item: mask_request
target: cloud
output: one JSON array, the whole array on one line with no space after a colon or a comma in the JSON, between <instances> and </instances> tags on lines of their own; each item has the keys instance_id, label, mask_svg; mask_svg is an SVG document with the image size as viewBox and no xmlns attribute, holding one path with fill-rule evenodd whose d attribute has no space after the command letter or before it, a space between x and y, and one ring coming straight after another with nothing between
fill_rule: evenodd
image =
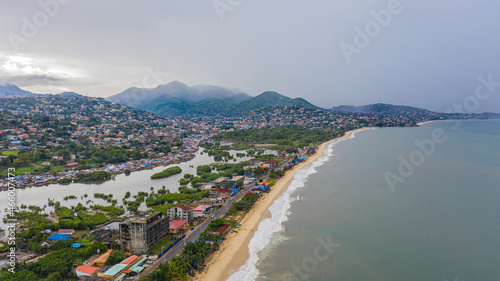
<instances>
[{"instance_id":1,"label":"cloud","mask_svg":"<svg viewBox=\"0 0 500 281\"><path fill-rule=\"evenodd\" d=\"M0 84L7 84L7 83L16 85L20 87L43 86L59 86L67 84L67 79L45 75L16 75L14 76L8 76L0 77Z\"/></svg>"},{"instance_id":2,"label":"cloud","mask_svg":"<svg viewBox=\"0 0 500 281\"><path fill-rule=\"evenodd\" d=\"M146 3L130 0L113 0L107 1L88 0L84 1L70 1L26 44L20 47L22 54L13 55L11 46L0 41L0 77L40 75L39 79L26 76L26 83L40 83L35 90L43 92L54 91L51 78L63 80L66 85L59 85L77 92L94 96L110 96L133 86L141 87L148 67L170 73L172 78L190 85L208 84L240 88L253 96L268 90L274 90L291 97L303 97L315 104L327 107L343 104L360 105L379 102L417 106L442 111L473 93L478 76L492 74L495 79L500 79L500 42L498 35L500 1L446 0L437 2L401 0L403 12L392 16L391 20L361 53L354 55L351 64L347 64L339 46L341 42L353 43L356 35L355 28L365 29L366 25L374 20L373 14L385 9L392 0L272 1L257 0L236 1L220 0L225 3L239 3L226 12L221 22L212 0L198 1L193 0L171 1L151 0ZM0 1L0 37L5 39L10 32L20 34L23 27L22 17L30 19L41 9L36 1ZM493 100L483 110L498 111L500 102ZM8 59L1 53L11 55Z\"/></svg>"}]
</instances>

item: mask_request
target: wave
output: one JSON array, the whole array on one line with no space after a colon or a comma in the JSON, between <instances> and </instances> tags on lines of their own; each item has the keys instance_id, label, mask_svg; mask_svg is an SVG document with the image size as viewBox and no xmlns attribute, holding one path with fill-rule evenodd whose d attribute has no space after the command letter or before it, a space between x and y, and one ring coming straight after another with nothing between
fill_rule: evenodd
<instances>
[{"instance_id":1,"label":"wave","mask_svg":"<svg viewBox=\"0 0 500 281\"><path fill-rule=\"evenodd\" d=\"M330 160L333 155L335 144L347 140L354 138L355 134L354 132L347 137L333 142L328 145L324 154L311 164L297 171L288 187L284 192L269 208L272 217L261 221L253 237L249 243L249 257L244 265L241 267L226 280L231 281L252 281L256 279L259 273L257 267L259 263L267 254L271 241L274 246L287 239L284 234L285 230L284 223L289 219L291 203L297 201L299 197L291 197L294 192L305 186L309 176L317 172L316 168Z\"/></svg>"}]
</instances>

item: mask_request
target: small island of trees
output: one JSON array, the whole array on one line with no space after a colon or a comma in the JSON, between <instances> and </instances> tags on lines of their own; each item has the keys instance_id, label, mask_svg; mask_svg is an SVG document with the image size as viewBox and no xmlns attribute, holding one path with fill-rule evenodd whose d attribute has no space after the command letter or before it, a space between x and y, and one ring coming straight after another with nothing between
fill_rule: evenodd
<instances>
[{"instance_id":1,"label":"small island of trees","mask_svg":"<svg viewBox=\"0 0 500 281\"><path fill-rule=\"evenodd\" d=\"M178 174L182 172L182 170L180 167L176 166L165 169L161 172L153 174L151 177L151 179L157 179L169 177L173 175Z\"/></svg>"}]
</instances>

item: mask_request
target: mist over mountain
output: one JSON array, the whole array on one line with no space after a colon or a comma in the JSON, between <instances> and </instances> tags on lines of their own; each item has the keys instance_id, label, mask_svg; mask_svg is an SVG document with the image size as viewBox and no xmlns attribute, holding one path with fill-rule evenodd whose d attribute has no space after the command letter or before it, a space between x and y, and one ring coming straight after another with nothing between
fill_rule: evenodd
<instances>
[{"instance_id":1,"label":"mist over mountain","mask_svg":"<svg viewBox=\"0 0 500 281\"><path fill-rule=\"evenodd\" d=\"M361 106L344 105L333 107L329 110L332 112L339 113L351 113L372 114L388 114L416 112L421 113L430 113L431 111L424 109L408 106L394 105L390 104L378 103L377 104L373 104Z\"/></svg>"},{"instance_id":2,"label":"mist over mountain","mask_svg":"<svg viewBox=\"0 0 500 281\"><path fill-rule=\"evenodd\" d=\"M190 87L185 84L178 81L175 81L168 84L159 86L153 89L134 88L130 88L123 92L107 98L108 101L122 104L134 107L151 112L171 116L214 116L219 114L231 116L241 114L257 108L262 108L272 106L277 106L298 105L310 108L318 108L301 98L292 99L275 92L265 92L255 97L252 97L238 90L227 89L223 87L208 85L201 85Z\"/></svg>"},{"instance_id":3,"label":"mist over mountain","mask_svg":"<svg viewBox=\"0 0 500 281\"><path fill-rule=\"evenodd\" d=\"M0 97L18 97L31 96L35 96L36 94L21 89L15 85L10 84L6 84L4 85L0 85Z\"/></svg>"}]
</instances>

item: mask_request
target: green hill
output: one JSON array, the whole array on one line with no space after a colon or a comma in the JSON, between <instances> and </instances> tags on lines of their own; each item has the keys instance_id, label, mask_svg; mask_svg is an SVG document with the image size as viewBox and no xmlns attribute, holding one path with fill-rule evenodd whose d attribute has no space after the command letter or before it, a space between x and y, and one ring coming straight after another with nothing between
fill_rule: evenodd
<instances>
[{"instance_id":1,"label":"green hill","mask_svg":"<svg viewBox=\"0 0 500 281\"><path fill-rule=\"evenodd\" d=\"M206 85L202 85L190 87L178 81L175 81L168 84L159 86L153 89L149 89L131 88L119 94L107 98L107 100L112 102L126 105L154 113L170 116L189 116L193 117L222 115L229 116L233 116L243 114L253 109L262 108L273 106L283 106L296 105L311 108L318 108L301 98L297 98L293 99L274 92L265 92L255 97L251 97L244 93L238 90L233 90L221 87Z\"/></svg>"}]
</instances>

